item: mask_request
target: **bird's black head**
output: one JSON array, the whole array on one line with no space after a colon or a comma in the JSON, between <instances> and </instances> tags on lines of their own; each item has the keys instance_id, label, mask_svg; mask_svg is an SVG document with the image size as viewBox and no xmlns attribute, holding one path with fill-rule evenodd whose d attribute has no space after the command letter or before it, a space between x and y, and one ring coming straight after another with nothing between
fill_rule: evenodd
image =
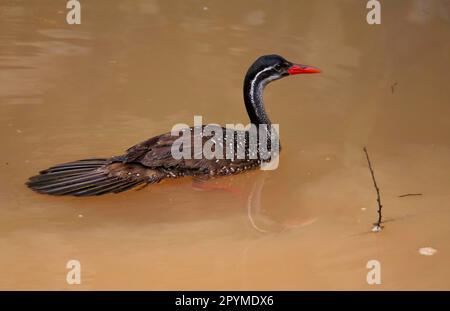
<instances>
[{"instance_id":1,"label":"bird's black head","mask_svg":"<svg viewBox=\"0 0 450 311\"><path fill-rule=\"evenodd\" d=\"M262 84L264 86L271 81L276 80L289 75L319 73L320 71L319 69L314 67L291 63L293 62L288 61L281 56L273 54L274 55L265 55L258 58L250 67L247 72L246 76L246 80L252 85Z\"/></svg>"},{"instance_id":2,"label":"bird's black head","mask_svg":"<svg viewBox=\"0 0 450 311\"><path fill-rule=\"evenodd\" d=\"M265 86L272 81L291 75L300 74L309 74L322 72L317 68L293 63L278 55L265 55L258 58L249 68L245 77L243 92L246 108L251 122L255 124L271 124L264 108L262 94Z\"/></svg>"}]
</instances>

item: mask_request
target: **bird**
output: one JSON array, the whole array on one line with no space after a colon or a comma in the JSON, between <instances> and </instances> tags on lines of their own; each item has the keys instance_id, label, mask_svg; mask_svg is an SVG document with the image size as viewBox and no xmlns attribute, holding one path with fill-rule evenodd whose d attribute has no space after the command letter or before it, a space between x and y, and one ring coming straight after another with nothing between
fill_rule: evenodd
<instances>
[{"instance_id":1,"label":"bird","mask_svg":"<svg viewBox=\"0 0 450 311\"><path fill-rule=\"evenodd\" d=\"M179 132L187 136L186 144L179 144L180 137L170 132L150 138L129 148L124 154L107 158L90 158L56 165L41 171L27 180L26 185L37 193L52 195L93 196L111 193L118 193L135 188L161 182L162 180L189 176L201 179L207 179L222 176L238 174L256 168L269 161L279 152L280 147L276 148L268 147L265 155L261 151L261 141L271 142L278 139L277 132L272 130L272 124L266 112L263 100L263 93L265 86L271 82L291 75L320 73L322 71L316 67L292 63L279 55L273 54L258 57L249 68L244 78L243 91L244 102L251 126L265 128L267 132L258 132L256 146L249 144L251 130L232 130L221 128L227 134L213 135L213 131L205 132L205 125L187 128ZM197 140L203 147L208 140L214 145L214 151L219 150L219 155L224 149L231 150L231 156L219 156L208 157L204 155L198 156L194 147ZM186 157L174 157L174 150L183 153ZM236 156L240 147L241 157Z\"/></svg>"}]
</instances>

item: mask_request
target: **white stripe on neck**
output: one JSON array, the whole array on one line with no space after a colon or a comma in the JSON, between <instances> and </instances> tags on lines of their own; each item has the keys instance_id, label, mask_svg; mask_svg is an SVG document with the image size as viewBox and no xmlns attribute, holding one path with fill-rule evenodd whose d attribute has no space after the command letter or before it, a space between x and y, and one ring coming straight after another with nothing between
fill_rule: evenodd
<instances>
[{"instance_id":1,"label":"white stripe on neck","mask_svg":"<svg viewBox=\"0 0 450 311\"><path fill-rule=\"evenodd\" d=\"M259 75L266 71L273 69L273 67L267 67L256 74L254 78L251 82L250 89L250 95L251 101L254 105L254 90L255 84L257 80Z\"/></svg>"}]
</instances>

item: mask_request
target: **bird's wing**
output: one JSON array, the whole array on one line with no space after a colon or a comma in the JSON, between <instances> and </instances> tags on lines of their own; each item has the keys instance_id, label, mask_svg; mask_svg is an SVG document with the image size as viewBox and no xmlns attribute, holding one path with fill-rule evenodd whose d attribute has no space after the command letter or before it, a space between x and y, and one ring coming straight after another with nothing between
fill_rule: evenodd
<instances>
[{"instance_id":1,"label":"bird's wing","mask_svg":"<svg viewBox=\"0 0 450 311\"><path fill-rule=\"evenodd\" d=\"M214 139L214 135L201 135L202 147L197 150L194 147L194 141L198 136L201 131L195 131L191 127L188 132L190 143L180 145L177 141L181 153L191 155L188 157L183 157L179 159L175 158L172 153L172 147L180 136L173 135L169 132L149 139L134 146L128 149L125 155L120 158L124 162L136 162L150 168L155 168L180 171L187 173L206 173L212 170L217 171L224 167L229 169L233 168L232 172L236 171L240 168L249 165L249 160L243 159L242 160L236 159L232 161L224 156L220 158L207 159L204 155L200 159L195 159L195 153L202 152L204 143L209 140Z\"/></svg>"}]
</instances>

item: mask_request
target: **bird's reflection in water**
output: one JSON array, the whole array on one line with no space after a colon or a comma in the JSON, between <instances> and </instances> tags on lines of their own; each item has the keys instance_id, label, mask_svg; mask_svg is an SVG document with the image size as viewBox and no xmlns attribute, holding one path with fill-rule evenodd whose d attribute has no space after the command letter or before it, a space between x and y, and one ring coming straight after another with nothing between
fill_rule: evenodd
<instances>
[{"instance_id":1,"label":"bird's reflection in water","mask_svg":"<svg viewBox=\"0 0 450 311\"><path fill-rule=\"evenodd\" d=\"M246 201L247 216L250 224L257 231L263 233L274 232L278 232L296 229L309 225L315 222L317 219L316 217L308 218L290 218L280 221L276 221L263 212L263 207L262 194L266 179L270 173L266 171L260 171L255 177Z\"/></svg>"},{"instance_id":2,"label":"bird's reflection in water","mask_svg":"<svg viewBox=\"0 0 450 311\"><path fill-rule=\"evenodd\" d=\"M251 173L245 176L245 184L248 186L239 187L234 175L225 179L221 178L207 179L193 179L192 187L196 190L217 191L225 191L230 195L238 199L238 205L246 208L241 210L245 211L249 223L252 228L258 232L264 234L292 230L304 227L313 223L317 220L317 217L293 216L279 218L266 212L272 209L271 206L275 209L282 209L282 206L274 206L269 202L264 203L263 197L265 185L271 171L260 171ZM297 209L301 209L300 205Z\"/></svg>"}]
</instances>

